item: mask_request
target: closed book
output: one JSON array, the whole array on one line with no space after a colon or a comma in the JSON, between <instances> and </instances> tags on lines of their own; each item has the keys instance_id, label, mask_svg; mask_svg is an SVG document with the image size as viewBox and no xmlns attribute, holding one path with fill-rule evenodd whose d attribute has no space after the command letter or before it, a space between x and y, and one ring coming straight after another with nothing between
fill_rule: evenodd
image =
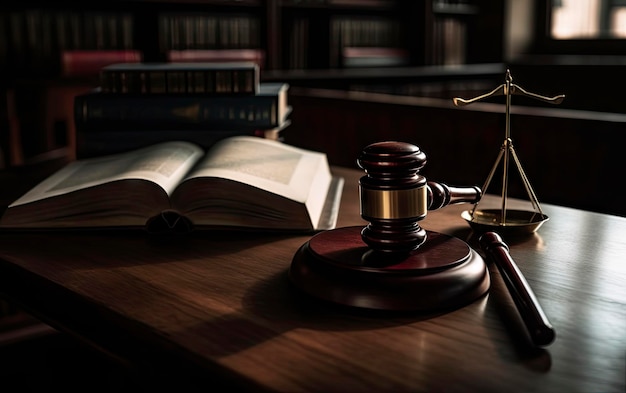
<instances>
[{"instance_id":1,"label":"closed book","mask_svg":"<svg viewBox=\"0 0 626 393\"><path fill-rule=\"evenodd\" d=\"M208 149L220 140L235 136L254 136L267 139L282 141L282 131L291 124L288 119L281 127L266 129L236 130L211 130L191 129L153 130L149 131L145 130L122 129L90 131L77 133L76 154L78 158L85 158L120 153L137 149L159 143L176 140L190 142L196 144L204 149Z\"/></svg>"},{"instance_id":2,"label":"closed book","mask_svg":"<svg viewBox=\"0 0 626 393\"><path fill-rule=\"evenodd\" d=\"M405 66L409 65L409 52L401 48L379 47L344 47L342 51L342 65L347 68L356 67L382 67Z\"/></svg>"},{"instance_id":3,"label":"closed book","mask_svg":"<svg viewBox=\"0 0 626 393\"><path fill-rule=\"evenodd\" d=\"M93 130L128 129L146 130L169 129L240 130L262 129L280 127L288 117L292 109L288 104L288 93L289 85L285 83L262 83L258 94L234 96L226 95L221 96L209 95L151 95L107 94L98 89L76 96L74 103L75 125L78 132Z\"/></svg>"},{"instance_id":4,"label":"closed book","mask_svg":"<svg viewBox=\"0 0 626 393\"><path fill-rule=\"evenodd\" d=\"M142 61L143 57L142 51L127 49L125 50L66 50L61 53L61 71L63 76L99 76L102 68L117 63L137 63Z\"/></svg>"},{"instance_id":5,"label":"closed book","mask_svg":"<svg viewBox=\"0 0 626 393\"><path fill-rule=\"evenodd\" d=\"M181 62L159 63L119 63L103 67L100 73L101 88L103 93L128 94L182 94L249 95L258 93L260 84L259 65L252 61L232 61L230 62Z\"/></svg>"},{"instance_id":6,"label":"closed book","mask_svg":"<svg viewBox=\"0 0 626 393\"><path fill-rule=\"evenodd\" d=\"M265 61L265 52L261 49L182 49L176 50L172 49L167 52L167 60L170 62L232 62L249 61L254 62L259 65L260 68L263 68Z\"/></svg>"}]
</instances>

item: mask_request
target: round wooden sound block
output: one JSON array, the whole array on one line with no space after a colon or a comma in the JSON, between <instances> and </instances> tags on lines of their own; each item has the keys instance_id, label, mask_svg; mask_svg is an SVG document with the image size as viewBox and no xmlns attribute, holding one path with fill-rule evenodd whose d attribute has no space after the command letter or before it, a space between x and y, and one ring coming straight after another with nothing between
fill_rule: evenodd
<instances>
[{"instance_id":1,"label":"round wooden sound block","mask_svg":"<svg viewBox=\"0 0 626 393\"><path fill-rule=\"evenodd\" d=\"M289 272L290 279L298 288L312 296L338 304L367 309L399 311L439 311L461 307L475 300L487 292L490 285L488 270L482 257L460 239L440 233L427 231L427 240L416 250L404 256L383 255L370 249L361 239L361 227L346 227L318 233L300 247L293 259Z\"/></svg>"}]
</instances>

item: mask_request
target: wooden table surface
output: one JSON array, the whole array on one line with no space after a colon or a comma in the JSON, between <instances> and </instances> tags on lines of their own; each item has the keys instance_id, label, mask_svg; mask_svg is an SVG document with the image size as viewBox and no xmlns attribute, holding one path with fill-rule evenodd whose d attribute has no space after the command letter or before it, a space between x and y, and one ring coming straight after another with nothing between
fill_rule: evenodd
<instances>
[{"instance_id":1,"label":"wooden table surface","mask_svg":"<svg viewBox=\"0 0 626 393\"><path fill-rule=\"evenodd\" d=\"M55 327L72 333L119 359L157 386L166 378L204 390L222 383L250 391L325 392L429 391L434 392L625 392L626 368L626 219L551 205L541 205L550 219L533 235L506 239L511 252L557 332L555 342L544 348L533 347L497 269L490 265L491 289L485 296L462 308L437 315L372 313L342 308L306 297L290 284L287 274L294 253L311 236L266 234L198 233L185 237L154 238L141 233L0 233L0 291ZM431 212L420 224L426 229L457 236L477 250L477 238L459 214L469 206L455 205ZM367 224L359 217L358 180L362 173L353 169L333 168L346 179L338 227Z\"/></svg>"}]
</instances>

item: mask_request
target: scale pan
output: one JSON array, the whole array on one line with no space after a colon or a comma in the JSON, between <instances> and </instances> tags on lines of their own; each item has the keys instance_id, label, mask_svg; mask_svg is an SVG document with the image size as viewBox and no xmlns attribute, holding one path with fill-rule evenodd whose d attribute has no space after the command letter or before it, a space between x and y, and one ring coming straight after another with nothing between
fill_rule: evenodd
<instances>
[{"instance_id":1,"label":"scale pan","mask_svg":"<svg viewBox=\"0 0 626 393\"><path fill-rule=\"evenodd\" d=\"M471 211L464 211L461 215L469 224L472 229L479 233L491 231L495 231L501 234L517 235L535 233L543 223L549 219L546 215L535 211L513 210L506 210L506 220L502 220L502 209L486 209L484 210L475 210L472 215Z\"/></svg>"}]
</instances>

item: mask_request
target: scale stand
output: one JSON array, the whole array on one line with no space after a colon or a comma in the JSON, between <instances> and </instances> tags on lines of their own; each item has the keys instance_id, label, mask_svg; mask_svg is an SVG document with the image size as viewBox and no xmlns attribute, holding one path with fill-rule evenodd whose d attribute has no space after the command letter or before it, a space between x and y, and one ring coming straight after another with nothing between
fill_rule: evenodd
<instances>
[{"instance_id":1,"label":"scale stand","mask_svg":"<svg viewBox=\"0 0 626 393\"><path fill-rule=\"evenodd\" d=\"M496 231L501 233L514 234L532 233L538 230L541 225L549 219L542 211L535 193L523 169L512 142L510 126L511 95L519 95L528 97L552 104L560 104L566 96L560 95L553 97L547 97L528 92L512 82L511 72L507 69L505 83L490 92L471 99L453 98L454 106L464 106L490 97L504 95L506 96L505 118L506 122L505 131L505 138L497 158L482 189L482 193L486 193L496 171L501 162L503 162L503 171L501 195L501 209L477 209L480 200L475 203L472 209L462 213L462 217L466 220L473 229L479 232ZM533 211L517 210L507 210L509 171L510 161L511 157L518 171L533 208Z\"/></svg>"}]
</instances>

